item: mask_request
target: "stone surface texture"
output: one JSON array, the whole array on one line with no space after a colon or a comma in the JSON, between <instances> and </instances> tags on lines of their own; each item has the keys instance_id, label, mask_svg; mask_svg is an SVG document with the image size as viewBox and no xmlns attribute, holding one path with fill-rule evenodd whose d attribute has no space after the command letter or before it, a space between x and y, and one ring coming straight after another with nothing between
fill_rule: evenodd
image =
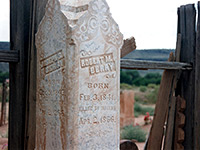
<instances>
[{"instance_id":1,"label":"stone surface texture","mask_svg":"<svg viewBox=\"0 0 200 150\"><path fill-rule=\"evenodd\" d=\"M121 91L120 94L120 127L122 128L129 125L134 125L135 118L134 115L134 101L135 103L134 96L134 91L130 90L124 90L126 91Z\"/></svg>"},{"instance_id":2,"label":"stone surface texture","mask_svg":"<svg viewBox=\"0 0 200 150\"><path fill-rule=\"evenodd\" d=\"M36 150L115 150L119 149L120 127L119 128L120 116L120 91L119 87L120 75L120 50L123 44L123 37L119 30L118 26L112 18L107 3L103 0L49 0L46 8L46 12L36 35L37 61L37 108L36 117L37 121L36 126Z\"/></svg>"}]
</instances>

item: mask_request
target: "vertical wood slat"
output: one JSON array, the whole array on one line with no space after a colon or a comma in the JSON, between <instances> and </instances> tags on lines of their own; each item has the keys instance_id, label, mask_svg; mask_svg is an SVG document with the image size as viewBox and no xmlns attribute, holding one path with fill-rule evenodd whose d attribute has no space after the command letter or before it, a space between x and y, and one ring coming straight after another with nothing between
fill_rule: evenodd
<instances>
[{"instance_id":1,"label":"vertical wood slat","mask_svg":"<svg viewBox=\"0 0 200 150\"><path fill-rule=\"evenodd\" d=\"M33 0L32 7L32 11L31 34L30 45L29 60L30 58L29 67L29 73L28 77L29 81L27 93L26 116L26 127L25 125L26 131L25 136L26 138L25 149L29 150L33 150L35 149L35 145L36 127L36 83L37 63L37 51L35 45L35 35L37 31L39 25L45 13L45 10L46 4L48 0Z\"/></svg>"},{"instance_id":2,"label":"vertical wood slat","mask_svg":"<svg viewBox=\"0 0 200 150\"><path fill-rule=\"evenodd\" d=\"M175 96L173 92L173 95L170 100L169 103L169 110L168 114L166 130L164 146L164 150L174 149L173 148L174 134L175 120L176 104L176 97L173 96ZM180 62L181 43L181 34L177 34L177 40L175 54L175 60L176 62ZM176 88L177 87L177 83L179 79L182 72L183 71L176 71L176 74L174 80L174 93Z\"/></svg>"},{"instance_id":3,"label":"vertical wood slat","mask_svg":"<svg viewBox=\"0 0 200 150\"><path fill-rule=\"evenodd\" d=\"M189 4L191 5L181 6L178 11L178 34L181 34L181 48L180 61L183 62L192 64L194 67L195 63L194 61L195 59L195 29L196 15L196 11L194 5L195 4ZM176 95L180 95L182 97L186 100L187 107L185 111L186 121L184 129L185 133L185 140L183 144L184 148L187 149L193 149L193 140L194 136L193 135L194 107L194 98L195 92L194 94L195 82L195 78L194 80L195 75L195 71L194 69L191 71L183 71L183 72L179 81L176 93Z\"/></svg>"},{"instance_id":4,"label":"vertical wood slat","mask_svg":"<svg viewBox=\"0 0 200 150\"><path fill-rule=\"evenodd\" d=\"M183 113L186 107L186 103L184 99L179 96L176 99L177 104L176 105L176 117L174 131L175 132L174 135L174 150L184 150L184 146L182 144L184 140L185 136L184 130L182 128L184 127L185 123L185 115Z\"/></svg>"},{"instance_id":5,"label":"vertical wood slat","mask_svg":"<svg viewBox=\"0 0 200 150\"><path fill-rule=\"evenodd\" d=\"M29 35L30 21L30 12L31 0L27 1L28 0L11 0L10 3L10 48L19 50L19 63L10 63L10 86L9 119L9 150L23 150L24 148L25 121L26 94L27 84L27 74L28 56L30 33Z\"/></svg>"},{"instance_id":6,"label":"vertical wood slat","mask_svg":"<svg viewBox=\"0 0 200 150\"><path fill-rule=\"evenodd\" d=\"M173 146L173 140L174 130L175 118L176 102L176 97L172 97L171 99L169 110L168 118L167 122L167 126L165 138L164 150L171 150Z\"/></svg>"},{"instance_id":7,"label":"vertical wood slat","mask_svg":"<svg viewBox=\"0 0 200 150\"><path fill-rule=\"evenodd\" d=\"M4 125L6 120L6 105L7 91L7 84L5 80L3 83L2 97L2 101L1 104L2 102L1 109L1 113L0 126Z\"/></svg>"},{"instance_id":8,"label":"vertical wood slat","mask_svg":"<svg viewBox=\"0 0 200 150\"><path fill-rule=\"evenodd\" d=\"M172 70L165 70L163 74L161 82L160 87L158 94L158 98L156 104L156 105L153 122L151 128L147 143L147 146L145 146L145 149L152 150L159 150L163 147L162 146L164 131L164 126L167 115L169 102L172 98L172 94L174 93L174 85L176 82L174 81L177 72ZM174 58L173 53L171 53L169 59L169 61L174 61Z\"/></svg>"},{"instance_id":9,"label":"vertical wood slat","mask_svg":"<svg viewBox=\"0 0 200 150\"><path fill-rule=\"evenodd\" d=\"M195 93L194 112L195 116L194 121L194 149L200 149L200 141L199 143L200 139L200 112L199 114L200 108L200 2L198 2L198 19L197 28L196 45L196 61L195 72L196 70L195 75Z\"/></svg>"}]
</instances>

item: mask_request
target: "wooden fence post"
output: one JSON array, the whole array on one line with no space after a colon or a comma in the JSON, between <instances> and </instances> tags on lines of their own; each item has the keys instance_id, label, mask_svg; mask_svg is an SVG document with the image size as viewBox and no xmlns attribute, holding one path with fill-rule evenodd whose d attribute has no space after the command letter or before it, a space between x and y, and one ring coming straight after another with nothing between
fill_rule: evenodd
<instances>
[{"instance_id":1,"label":"wooden fence post","mask_svg":"<svg viewBox=\"0 0 200 150\"><path fill-rule=\"evenodd\" d=\"M32 1L30 0L10 0L10 48L13 50L19 50L19 63L10 63L10 91L9 114L9 140L8 144L9 150L23 150L24 148L25 123L26 105L27 91L26 93L28 81L27 80L28 72L27 74L28 68L28 54L30 43L30 23L31 19L30 18Z\"/></svg>"},{"instance_id":2,"label":"wooden fence post","mask_svg":"<svg viewBox=\"0 0 200 150\"><path fill-rule=\"evenodd\" d=\"M195 31L196 15L196 11L194 5L195 4L189 4L191 5L181 6L178 11L178 34L181 34L181 47L180 62L183 62L192 64L194 68L195 62L195 42L196 44L195 37ZM194 107L194 100L195 90L194 92L195 86L195 70L193 67L193 70L189 71L183 71L179 81L176 93L176 95L180 95L182 97L186 100L186 109L185 111L186 121L184 129L185 133L185 140L183 144L184 148L190 150L188 149L193 149L194 144L193 141L193 135Z\"/></svg>"},{"instance_id":3,"label":"wooden fence post","mask_svg":"<svg viewBox=\"0 0 200 150\"><path fill-rule=\"evenodd\" d=\"M3 83L2 98L1 113L0 126L4 125L6 120L6 105L7 91L7 84L5 80Z\"/></svg>"},{"instance_id":4,"label":"wooden fence post","mask_svg":"<svg viewBox=\"0 0 200 150\"><path fill-rule=\"evenodd\" d=\"M28 76L28 80L29 82L27 86L27 94L26 109L25 128L25 149L29 150L33 150L35 149L35 145L36 125L36 80L37 66L36 68L37 62L37 51L35 45L35 35L37 31L39 25L45 13L46 4L48 0L33 0L32 3L32 7L30 27L31 31L30 43L29 52L29 56Z\"/></svg>"},{"instance_id":5,"label":"wooden fence post","mask_svg":"<svg viewBox=\"0 0 200 150\"><path fill-rule=\"evenodd\" d=\"M200 109L200 2L198 2L198 19L197 28L196 45L196 61L195 72L196 70L195 75L195 94L194 111L195 116L194 121L194 149L200 149L200 141L199 143L200 139L200 111L199 113Z\"/></svg>"}]
</instances>

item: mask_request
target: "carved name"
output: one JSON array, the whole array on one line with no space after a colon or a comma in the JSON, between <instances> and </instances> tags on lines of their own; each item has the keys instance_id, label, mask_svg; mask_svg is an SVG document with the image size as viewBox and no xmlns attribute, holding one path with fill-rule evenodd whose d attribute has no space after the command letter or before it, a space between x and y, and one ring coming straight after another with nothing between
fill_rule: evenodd
<instances>
[{"instance_id":1,"label":"carved name","mask_svg":"<svg viewBox=\"0 0 200 150\"><path fill-rule=\"evenodd\" d=\"M111 53L102 55L99 56L95 56L83 58L80 59L81 68L85 68L88 67L89 69L89 74L92 75L93 75L106 72L111 72L116 71L116 69L115 62L113 58L113 54Z\"/></svg>"},{"instance_id":2,"label":"carved name","mask_svg":"<svg viewBox=\"0 0 200 150\"><path fill-rule=\"evenodd\" d=\"M42 69L45 75L50 74L50 73L60 69L64 67L65 65L64 56L62 52L62 50L60 50L55 53L47 57L40 60L41 71Z\"/></svg>"}]
</instances>

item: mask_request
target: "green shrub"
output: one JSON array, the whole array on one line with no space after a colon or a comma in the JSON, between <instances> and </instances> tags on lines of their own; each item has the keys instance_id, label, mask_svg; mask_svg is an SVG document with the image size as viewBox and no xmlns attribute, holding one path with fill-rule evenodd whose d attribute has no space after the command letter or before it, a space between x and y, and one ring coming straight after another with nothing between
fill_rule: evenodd
<instances>
[{"instance_id":1,"label":"green shrub","mask_svg":"<svg viewBox=\"0 0 200 150\"><path fill-rule=\"evenodd\" d=\"M3 83L5 79L8 79L9 77L9 73L7 72L1 72L0 70L0 83Z\"/></svg>"},{"instance_id":2,"label":"green shrub","mask_svg":"<svg viewBox=\"0 0 200 150\"><path fill-rule=\"evenodd\" d=\"M144 86L141 86L140 89L141 92L146 92L147 90L148 89Z\"/></svg>"},{"instance_id":3,"label":"green shrub","mask_svg":"<svg viewBox=\"0 0 200 150\"><path fill-rule=\"evenodd\" d=\"M140 76L140 75L138 71L129 71L131 70L127 71L121 70L120 73L120 83L124 83L132 85L134 80L141 77Z\"/></svg>"},{"instance_id":4,"label":"green shrub","mask_svg":"<svg viewBox=\"0 0 200 150\"><path fill-rule=\"evenodd\" d=\"M135 103L134 106L134 113L135 117L137 117L141 115L146 115L147 112L149 112L150 116L153 116L154 114L154 108L150 107L145 107L139 104L140 103Z\"/></svg>"},{"instance_id":5,"label":"green shrub","mask_svg":"<svg viewBox=\"0 0 200 150\"><path fill-rule=\"evenodd\" d=\"M121 83L120 85L120 89L124 90L128 90L133 89L133 86L130 85L125 83Z\"/></svg>"},{"instance_id":6,"label":"green shrub","mask_svg":"<svg viewBox=\"0 0 200 150\"><path fill-rule=\"evenodd\" d=\"M133 140L133 139L138 141L139 142L145 142L147 133L144 131L139 127L138 126L134 127L131 125L129 126L127 126L122 129L121 134L121 139Z\"/></svg>"},{"instance_id":7,"label":"green shrub","mask_svg":"<svg viewBox=\"0 0 200 150\"><path fill-rule=\"evenodd\" d=\"M157 85L155 84L148 84L148 88L155 89Z\"/></svg>"},{"instance_id":8,"label":"green shrub","mask_svg":"<svg viewBox=\"0 0 200 150\"><path fill-rule=\"evenodd\" d=\"M156 85L160 84L161 79L161 75L158 73L149 73L143 77L140 77L134 80L133 83L133 84L137 86L142 86L140 85L145 86L146 86L150 84L156 84Z\"/></svg>"},{"instance_id":9,"label":"green shrub","mask_svg":"<svg viewBox=\"0 0 200 150\"><path fill-rule=\"evenodd\" d=\"M155 104L157 100L159 90L159 86L156 86L154 90L152 91L147 95L146 96L146 97L148 101L148 103Z\"/></svg>"},{"instance_id":10,"label":"green shrub","mask_svg":"<svg viewBox=\"0 0 200 150\"><path fill-rule=\"evenodd\" d=\"M143 102L143 100L140 96L136 95L135 96L135 101L141 103Z\"/></svg>"}]
</instances>

